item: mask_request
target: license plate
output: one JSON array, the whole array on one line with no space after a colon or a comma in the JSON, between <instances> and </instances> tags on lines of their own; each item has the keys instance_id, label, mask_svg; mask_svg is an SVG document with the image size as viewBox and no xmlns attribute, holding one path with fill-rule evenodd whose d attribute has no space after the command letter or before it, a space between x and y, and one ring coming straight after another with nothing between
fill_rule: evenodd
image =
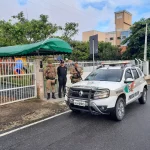
<instances>
[{"instance_id":1,"label":"license plate","mask_svg":"<svg viewBox=\"0 0 150 150\"><path fill-rule=\"evenodd\" d=\"M87 104L83 101L78 100L74 100L74 105L85 107L86 105Z\"/></svg>"}]
</instances>

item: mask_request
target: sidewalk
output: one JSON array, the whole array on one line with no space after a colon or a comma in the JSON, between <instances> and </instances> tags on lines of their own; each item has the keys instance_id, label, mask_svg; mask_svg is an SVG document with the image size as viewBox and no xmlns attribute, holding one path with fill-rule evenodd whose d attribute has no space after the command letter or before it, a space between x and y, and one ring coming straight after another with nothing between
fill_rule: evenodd
<instances>
[{"instance_id":1,"label":"sidewalk","mask_svg":"<svg viewBox=\"0 0 150 150\"><path fill-rule=\"evenodd\" d=\"M64 100L64 98L60 99L54 100L43 100L33 99L15 103L10 104L6 105L0 106L0 132L6 130L16 127L31 123L32 122L36 121L43 118L49 117L54 115L68 110L68 108L65 103Z\"/></svg>"}]
</instances>

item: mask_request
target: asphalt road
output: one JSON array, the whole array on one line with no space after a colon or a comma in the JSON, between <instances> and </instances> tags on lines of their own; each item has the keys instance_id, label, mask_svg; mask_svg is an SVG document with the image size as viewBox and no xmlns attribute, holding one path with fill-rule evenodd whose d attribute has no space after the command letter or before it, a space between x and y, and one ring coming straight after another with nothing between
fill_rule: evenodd
<instances>
[{"instance_id":1,"label":"asphalt road","mask_svg":"<svg viewBox=\"0 0 150 150\"><path fill-rule=\"evenodd\" d=\"M5 136L0 138L0 150L150 150L150 92L148 95L148 101L146 105L141 105L137 102L132 103L131 105L127 106L126 111L126 116L122 122L116 122L112 120L107 116L95 116L88 114L83 113L81 114L76 114L68 113L45 122L36 125L19 131Z\"/></svg>"}]
</instances>

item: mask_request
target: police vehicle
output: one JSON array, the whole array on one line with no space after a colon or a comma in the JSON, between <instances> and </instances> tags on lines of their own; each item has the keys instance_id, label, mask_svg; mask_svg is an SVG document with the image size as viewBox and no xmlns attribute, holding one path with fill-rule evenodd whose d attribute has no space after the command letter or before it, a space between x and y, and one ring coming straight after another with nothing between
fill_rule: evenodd
<instances>
[{"instance_id":1,"label":"police vehicle","mask_svg":"<svg viewBox=\"0 0 150 150\"><path fill-rule=\"evenodd\" d=\"M66 99L65 97L66 102L70 109L74 112L78 112L82 111L89 112L93 114L108 114L112 116L115 120L120 121L124 118L125 112L125 107L129 104L137 100L138 99L140 104L145 104L147 100L147 83L142 72L140 68L131 65L127 63L112 65L108 63L109 64L104 64L98 68L90 74L82 81L78 83L74 84L70 87L67 87L66 92Z\"/></svg>"}]
</instances>

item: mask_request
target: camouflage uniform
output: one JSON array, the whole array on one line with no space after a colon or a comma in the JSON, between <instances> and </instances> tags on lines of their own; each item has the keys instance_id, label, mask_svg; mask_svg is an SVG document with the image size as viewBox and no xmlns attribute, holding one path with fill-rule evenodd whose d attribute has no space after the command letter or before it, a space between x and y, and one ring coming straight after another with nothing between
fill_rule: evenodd
<instances>
[{"instance_id":1,"label":"camouflage uniform","mask_svg":"<svg viewBox=\"0 0 150 150\"><path fill-rule=\"evenodd\" d=\"M76 70L74 66L73 69L72 67L70 71L71 77L70 75L71 83L76 83L82 80L81 75L82 77L83 71L81 67L77 67L78 73ZM78 74L79 71L80 75L80 77Z\"/></svg>"},{"instance_id":2,"label":"camouflage uniform","mask_svg":"<svg viewBox=\"0 0 150 150\"><path fill-rule=\"evenodd\" d=\"M55 98L55 94L54 96L55 90L55 84L56 72L56 68L55 67L51 67L47 66L45 71L44 74L47 81L46 82L46 89L48 96L48 100L50 97L50 89L52 89L52 98Z\"/></svg>"}]
</instances>

